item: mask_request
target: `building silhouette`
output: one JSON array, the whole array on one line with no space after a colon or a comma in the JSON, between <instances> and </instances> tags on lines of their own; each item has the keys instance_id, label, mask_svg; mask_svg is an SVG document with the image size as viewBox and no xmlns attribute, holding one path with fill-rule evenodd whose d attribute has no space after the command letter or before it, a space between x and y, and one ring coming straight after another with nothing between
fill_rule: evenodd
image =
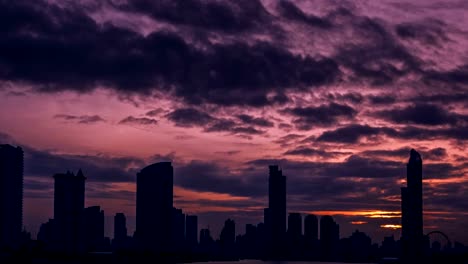
<instances>
[{"instance_id":1,"label":"building silhouette","mask_svg":"<svg viewBox=\"0 0 468 264\"><path fill-rule=\"evenodd\" d=\"M102 250L105 246L104 233L104 227L105 223L104 216L104 211L98 206L92 206L84 209L84 218L83 227L85 238L84 242L85 244L85 251L88 252L98 251Z\"/></svg>"},{"instance_id":2,"label":"building silhouette","mask_svg":"<svg viewBox=\"0 0 468 264\"><path fill-rule=\"evenodd\" d=\"M128 234L127 233L126 218L124 214L125 213L116 213L114 217L114 240L119 241L123 241L126 239L127 239Z\"/></svg>"},{"instance_id":3,"label":"building silhouette","mask_svg":"<svg viewBox=\"0 0 468 264\"><path fill-rule=\"evenodd\" d=\"M421 257L423 253L424 242L423 229L423 202L422 179L422 159L419 153L413 149L410 150L410 157L407 166L407 187L402 187L401 189L402 235L401 239L402 241L403 257L409 259L413 259Z\"/></svg>"},{"instance_id":4,"label":"building silhouette","mask_svg":"<svg viewBox=\"0 0 468 264\"><path fill-rule=\"evenodd\" d=\"M302 236L302 217L300 213L289 213L288 220L288 235L293 238L298 238Z\"/></svg>"},{"instance_id":5,"label":"building silhouette","mask_svg":"<svg viewBox=\"0 0 468 264\"><path fill-rule=\"evenodd\" d=\"M182 210L182 209L173 208L172 213L172 248L173 250L180 251L184 249L185 245L185 225L186 217Z\"/></svg>"},{"instance_id":6,"label":"building silhouette","mask_svg":"<svg viewBox=\"0 0 468 264\"><path fill-rule=\"evenodd\" d=\"M286 177L282 175L282 170L276 165L271 165L269 168L269 207L265 211L265 222L269 231L269 244L270 256L274 258L281 258L284 251L284 244L286 237Z\"/></svg>"},{"instance_id":7,"label":"building silhouette","mask_svg":"<svg viewBox=\"0 0 468 264\"><path fill-rule=\"evenodd\" d=\"M116 213L114 217L114 234L112 242L112 247L114 251L118 251L124 249L128 250L131 246L131 239L128 235L127 230L126 218L124 214L125 213Z\"/></svg>"},{"instance_id":8,"label":"building silhouette","mask_svg":"<svg viewBox=\"0 0 468 264\"><path fill-rule=\"evenodd\" d=\"M142 169L137 175L136 216L136 238L139 248L143 250L149 250L158 252L169 251L171 247L173 210L173 169L171 162L160 162L148 166Z\"/></svg>"},{"instance_id":9,"label":"building silhouette","mask_svg":"<svg viewBox=\"0 0 468 264\"><path fill-rule=\"evenodd\" d=\"M189 249L192 250L197 246L198 242L198 217L195 215L186 215L186 223L185 221L186 226L185 230L186 238L186 243Z\"/></svg>"},{"instance_id":10,"label":"building silhouette","mask_svg":"<svg viewBox=\"0 0 468 264\"><path fill-rule=\"evenodd\" d=\"M63 174L55 174L54 177L54 233L53 237L55 241L54 248L59 251L67 253L76 253L84 250L83 216L85 197L85 180L86 180L80 168L76 176L70 172Z\"/></svg>"},{"instance_id":11,"label":"building silhouette","mask_svg":"<svg viewBox=\"0 0 468 264\"><path fill-rule=\"evenodd\" d=\"M333 220L332 216L326 215L321 217L320 222L320 240L321 260L331 261L336 259L338 254L339 238L339 225Z\"/></svg>"},{"instance_id":12,"label":"building silhouette","mask_svg":"<svg viewBox=\"0 0 468 264\"><path fill-rule=\"evenodd\" d=\"M316 216L312 214L309 214L305 217L304 222L304 234L306 241L317 241L318 239L318 220Z\"/></svg>"},{"instance_id":13,"label":"building silhouette","mask_svg":"<svg viewBox=\"0 0 468 264\"><path fill-rule=\"evenodd\" d=\"M5 144L0 146L0 215L0 248L17 248L20 244L22 228L23 204L23 152L22 148Z\"/></svg>"}]
</instances>

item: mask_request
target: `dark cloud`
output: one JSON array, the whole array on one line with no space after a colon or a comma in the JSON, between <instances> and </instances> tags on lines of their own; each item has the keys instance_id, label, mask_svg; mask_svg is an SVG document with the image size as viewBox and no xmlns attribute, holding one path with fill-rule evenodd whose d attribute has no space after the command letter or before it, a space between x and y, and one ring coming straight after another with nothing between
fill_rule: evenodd
<instances>
[{"instance_id":1,"label":"dark cloud","mask_svg":"<svg viewBox=\"0 0 468 264\"><path fill-rule=\"evenodd\" d=\"M443 22L436 20L427 20L417 23L406 23L400 24L395 27L395 31L400 38L408 40L416 40L428 45L438 45L442 42L448 41L446 34L447 30L443 27L445 26Z\"/></svg>"},{"instance_id":2,"label":"dark cloud","mask_svg":"<svg viewBox=\"0 0 468 264\"><path fill-rule=\"evenodd\" d=\"M136 168L143 166L143 161L132 157L111 157L101 156L79 155L55 154L50 152L38 150L28 147L23 146L25 157L25 175L28 177L51 177L56 173L63 173L68 170L76 172L81 168L88 181L105 182L133 182L136 174Z\"/></svg>"},{"instance_id":3,"label":"dark cloud","mask_svg":"<svg viewBox=\"0 0 468 264\"><path fill-rule=\"evenodd\" d=\"M273 141L274 143L278 144L282 147L285 147L291 144L292 144L298 140L304 138L304 136L303 135L295 134L290 134L283 136Z\"/></svg>"},{"instance_id":4,"label":"dark cloud","mask_svg":"<svg viewBox=\"0 0 468 264\"><path fill-rule=\"evenodd\" d=\"M193 108L180 108L182 109L177 109L169 113L166 117L171 121L178 126L185 127L200 126L204 126L216 119L210 115L206 113Z\"/></svg>"},{"instance_id":5,"label":"dark cloud","mask_svg":"<svg viewBox=\"0 0 468 264\"><path fill-rule=\"evenodd\" d=\"M81 124L90 124L102 122L103 122L107 121L98 115L84 115L78 116L74 115L58 114L53 117L56 119L62 119L62 120L75 122Z\"/></svg>"},{"instance_id":6,"label":"dark cloud","mask_svg":"<svg viewBox=\"0 0 468 264\"><path fill-rule=\"evenodd\" d=\"M129 116L119 121L119 124L134 125L155 125L159 122L157 120L150 118L143 117L139 118L137 117Z\"/></svg>"},{"instance_id":7,"label":"dark cloud","mask_svg":"<svg viewBox=\"0 0 468 264\"><path fill-rule=\"evenodd\" d=\"M206 42L206 46L200 48L193 46L174 33L166 32L154 32L146 36L108 24L98 25L83 12L76 9L59 8L51 4L36 1L28 2L0 3L0 16L2 25L8 33L0 42L0 67L0 78L12 81L25 81L33 84L41 91L53 92L66 89L84 92L94 89L98 85L115 89L121 93L136 93L146 95L159 91L180 97L190 104L211 103L221 105L238 105L261 106L273 104L283 104L288 100L285 94L286 89L304 89L333 82L339 75L338 65L331 59L306 57L293 54L279 46L265 42L249 44L237 42L226 44L214 44ZM244 11L254 4L249 1L242 1Z\"/></svg>"},{"instance_id":8,"label":"dark cloud","mask_svg":"<svg viewBox=\"0 0 468 264\"><path fill-rule=\"evenodd\" d=\"M468 128L466 126L445 128L429 129L412 126L408 126L398 129L387 127L374 127L367 125L348 125L350 126L341 127L336 129L323 132L317 139L317 141L327 142L342 143L350 144L359 142L363 139L372 140L378 140L379 135L388 137L415 141L419 140L440 139L464 140L468 139L468 136L466 132Z\"/></svg>"},{"instance_id":9,"label":"dark cloud","mask_svg":"<svg viewBox=\"0 0 468 264\"><path fill-rule=\"evenodd\" d=\"M387 150L367 150L359 154L370 158L389 157L395 158L399 158L403 160L407 158L410 152L411 147L403 147L403 148ZM423 160L435 160L439 161L448 157L446 149L438 147L440 148L427 149L423 148L418 150L422 155Z\"/></svg>"},{"instance_id":10,"label":"dark cloud","mask_svg":"<svg viewBox=\"0 0 468 264\"><path fill-rule=\"evenodd\" d=\"M458 85L465 87L468 85L468 65L464 65L454 69L447 71L426 71L424 76L424 80L427 84L435 86L442 84L452 87Z\"/></svg>"},{"instance_id":11,"label":"dark cloud","mask_svg":"<svg viewBox=\"0 0 468 264\"><path fill-rule=\"evenodd\" d=\"M162 0L158 1L144 0L132 0L119 7L127 11L132 11L147 14L158 20L163 20L173 24L204 28L204 29L219 30L234 33L249 30L268 23L270 15L259 0L218 1L208 0Z\"/></svg>"},{"instance_id":12,"label":"dark cloud","mask_svg":"<svg viewBox=\"0 0 468 264\"><path fill-rule=\"evenodd\" d=\"M154 109L149 111L144 114L147 116L154 117L158 116L163 113L165 112L165 110L161 108L156 108L158 109Z\"/></svg>"},{"instance_id":13,"label":"dark cloud","mask_svg":"<svg viewBox=\"0 0 468 264\"><path fill-rule=\"evenodd\" d=\"M178 165L174 171L174 183L182 187L199 191L205 191L221 193L226 193L239 196L264 196L267 192L266 184L260 182L265 181L267 178L260 179L249 173L242 175L235 175L225 168L220 166L215 163L207 162L196 160L192 160L192 161Z\"/></svg>"},{"instance_id":14,"label":"dark cloud","mask_svg":"<svg viewBox=\"0 0 468 264\"><path fill-rule=\"evenodd\" d=\"M341 119L345 119L352 120L357 113L357 111L351 107L347 105L334 103L331 103L327 105L322 105L314 107L303 107L287 108L282 110L283 113L289 114L295 117L294 122L297 129L304 130L309 130L315 126L325 126L332 125L336 123Z\"/></svg>"},{"instance_id":15,"label":"dark cloud","mask_svg":"<svg viewBox=\"0 0 468 264\"><path fill-rule=\"evenodd\" d=\"M242 115L237 115L237 118L247 125L251 125L263 127L273 127L274 125L274 123L264 118L256 117L251 116L246 114L240 114Z\"/></svg>"},{"instance_id":16,"label":"dark cloud","mask_svg":"<svg viewBox=\"0 0 468 264\"><path fill-rule=\"evenodd\" d=\"M395 133L393 129L387 128L376 127L372 127L368 125L359 125L351 125L344 127L338 128L334 130L330 131L326 131L320 135L317 139L317 141L329 142L350 143L357 143L363 138L367 138L385 134L391 134Z\"/></svg>"},{"instance_id":17,"label":"dark cloud","mask_svg":"<svg viewBox=\"0 0 468 264\"><path fill-rule=\"evenodd\" d=\"M284 155L295 156L313 157L324 158L333 158L342 155L346 155L351 153L340 152L328 151L320 149L312 148L304 146L299 146L294 149L289 150L284 153Z\"/></svg>"},{"instance_id":18,"label":"dark cloud","mask_svg":"<svg viewBox=\"0 0 468 264\"><path fill-rule=\"evenodd\" d=\"M347 11L345 18L341 23L348 23L352 25L356 36L356 40L360 43L349 43L339 48L336 56L336 60L352 71L355 76L351 76L351 81L360 82L367 81L374 85L384 85L396 82L398 79L411 73L419 73L421 63L418 58L413 55L403 46L399 43L387 29L383 22L367 17L360 17Z\"/></svg>"},{"instance_id":19,"label":"dark cloud","mask_svg":"<svg viewBox=\"0 0 468 264\"><path fill-rule=\"evenodd\" d=\"M377 115L381 118L400 124L409 124L432 125L455 125L460 122L468 120L468 116L464 116L454 113L452 113L440 106L432 104L416 104L403 108L399 108L378 112Z\"/></svg>"},{"instance_id":20,"label":"dark cloud","mask_svg":"<svg viewBox=\"0 0 468 264\"><path fill-rule=\"evenodd\" d=\"M309 14L304 13L300 8L295 5L290 1L282 0L278 3L278 7L283 17L293 20L305 23L309 25L321 28L327 29L332 27L332 24L326 19L322 18Z\"/></svg>"},{"instance_id":21,"label":"dark cloud","mask_svg":"<svg viewBox=\"0 0 468 264\"><path fill-rule=\"evenodd\" d=\"M392 104L396 102L396 97L393 95L387 94L383 94L385 95L373 95L368 97L368 98L371 103L371 104L378 105Z\"/></svg>"},{"instance_id":22,"label":"dark cloud","mask_svg":"<svg viewBox=\"0 0 468 264\"><path fill-rule=\"evenodd\" d=\"M327 95L328 98L332 100L336 100L345 101L352 103L357 104L362 102L364 98L361 94L353 92L349 93L342 94L338 93L333 94L331 93Z\"/></svg>"},{"instance_id":23,"label":"dark cloud","mask_svg":"<svg viewBox=\"0 0 468 264\"><path fill-rule=\"evenodd\" d=\"M262 118L255 118L248 115L240 115L236 117L242 122L240 123L230 119L222 118L218 118L200 110L193 108L180 108L169 113L166 117L177 126L184 127L200 127L206 132L226 132L237 135L246 136L249 138L249 135L258 135L266 133L264 131L256 129L253 125L264 127L274 124Z\"/></svg>"}]
</instances>

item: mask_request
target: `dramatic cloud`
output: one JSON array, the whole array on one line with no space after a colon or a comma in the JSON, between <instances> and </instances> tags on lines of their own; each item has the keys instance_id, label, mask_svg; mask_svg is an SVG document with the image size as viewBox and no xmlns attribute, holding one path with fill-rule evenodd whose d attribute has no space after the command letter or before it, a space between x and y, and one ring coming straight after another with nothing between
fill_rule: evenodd
<instances>
[{"instance_id":1,"label":"dramatic cloud","mask_svg":"<svg viewBox=\"0 0 468 264\"><path fill-rule=\"evenodd\" d=\"M407 123L411 124L432 125L445 125L447 124L454 125L460 122L464 122L468 121L468 116L465 116L450 112L446 110L442 107L437 105L429 104L418 104L399 109L395 109L382 111L377 114L380 117L394 122L399 124L403 124Z\"/></svg>"},{"instance_id":2,"label":"dramatic cloud","mask_svg":"<svg viewBox=\"0 0 468 264\"><path fill-rule=\"evenodd\" d=\"M147 118L145 117L139 118L131 116L129 116L119 121L119 124L139 125L155 125L158 123L157 120L151 118Z\"/></svg>"},{"instance_id":3,"label":"dramatic cloud","mask_svg":"<svg viewBox=\"0 0 468 264\"><path fill-rule=\"evenodd\" d=\"M54 118L59 119L61 119L67 121L71 121L76 122L80 124L89 124L103 122L107 121L98 115L91 115L93 116L87 115L77 116L73 115L57 114L59 115L55 115Z\"/></svg>"},{"instance_id":4,"label":"dramatic cloud","mask_svg":"<svg viewBox=\"0 0 468 264\"><path fill-rule=\"evenodd\" d=\"M158 20L163 20L174 24L191 26L224 31L233 33L250 29L259 26L268 20L270 15L259 0L242 0L230 2L222 2L211 0L164 0L155 2L150 0L134 0L120 6L120 8L142 13L147 14Z\"/></svg>"},{"instance_id":5,"label":"dramatic cloud","mask_svg":"<svg viewBox=\"0 0 468 264\"><path fill-rule=\"evenodd\" d=\"M335 130L325 132L318 137L317 141L333 142L348 143L355 143L359 142L362 138L366 137L367 138L384 134L392 134L397 133L393 129L387 128L373 127L366 125L350 125L345 127L339 128Z\"/></svg>"},{"instance_id":6,"label":"dramatic cloud","mask_svg":"<svg viewBox=\"0 0 468 264\"><path fill-rule=\"evenodd\" d=\"M303 107L287 108L282 111L295 117L294 122L297 128L301 130L308 130L316 126L324 126L331 125L336 123L342 119L352 119L356 114L358 112L351 107L347 105L343 105L335 103L332 103L327 105L322 105L315 107Z\"/></svg>"}]
</instances>

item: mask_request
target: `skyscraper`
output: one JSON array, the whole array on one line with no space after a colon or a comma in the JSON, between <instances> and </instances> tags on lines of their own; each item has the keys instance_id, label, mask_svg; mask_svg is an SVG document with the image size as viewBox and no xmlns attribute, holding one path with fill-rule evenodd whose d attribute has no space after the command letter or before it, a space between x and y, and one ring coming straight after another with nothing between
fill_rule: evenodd
<instances>
[{"instance_id":1,"label":"skyscraper","mask_svg":"<svg viewBox=\"0 0 468 264\"><path fill-rule=\"evenodd\" d=\"M56 245L54 246L57 250L69 253L75 253L84 250L83 218L83 214L85 198L85 178L80 168L76 176L72 173L68 172L65 174L55 174L54 177L55 181L54 188L54 217Z\"/></svg>"},{"instance_id":2,"label":"skyscraper","mask_svg":"<svg viewBox=\"0 0 468 264\"><path fill-rule=\"evenodd\" d=\"M195 215L187 215L186 218L186 241L189 248L192 249L198 244L198 217Z\"/></svg>"},{"instance_id":3,"label":"skyscraper","mask_svg":"<svg viewBox=\"0 0 468 264\"><path fill-rule=\"evenodd\" d=\"M185 215L182 210L182 209L173 208L172 213L172 249L178 251L182 250L185 245Z\"/></svg>"},{"instance_id":4,"label":"skyscraper","mask_svg":"<svg viewBox=\"0 0 468 264\"><path fill-rule=\"evenodd\" d=\"M0 145L0 229L0 247L11 247L15 248L19 245L22 229L22 218L23 196L23 150L19 147L14 147L10 145Z\"/></svg>"},{"instance_id":5,"label":"skyscraper","mask_svg":"<svg viewBox=\"0 0 468 264\"><path fill-rule=\"evenodd\" d=\"M318 220L316 216L311 214L310 214L306 216L304 222L304 235L307 241L314 241L318 240Z\"/></svg>"},{"instance_id":6,"label":"skyscraper","mask_svg":"<svg viewBox=\"0 0 468 264\"><path fill-rule=\"evenodd\" d=\"M271 165L269 168L269 207L266 211L268 215L264 217L268 220L269 235L271 245L270 247L271 253L273 257L279 257L284 250L286 222L286 177L282 173L282 172L277 165Z\"/></svg>"},{"instance_id":7,"label":"skyscraper","mask_svg":"<svg viewBox=\"0 0 468 264\"><path fill-rule=\"evenodd\" d=\"M301 237L302 233L302 217L300 213L290 213L288 217L288 233L290 237L295 238Z\"/></svg>"},{"instance_id":8,"label":"skyscraper","mask_svg":"<svg viewBox=\"0 0 468 264\"><path fill-rule=\"evenodd\" d=\"M407 258L417 258L422 255L423 247L423 203L422 196L423 198L422 185L422 160L420 154L413 149L410 150L410 157L407 166L407 187L401 187L402 231L402 237L403 255Z\"/></svg>"},{"instance_id":9,"label":"skyscraper","mask_svg":"<svg viewBox=\"0 0 468 264\"><path fill-rule=\"evenodd\" d=\"M172 230L173 191L173 168L170 162L160 162L148 166L142 169L137 175L137 189L136 212L136 237L138 245L142 250L162 251L166 251L170 250Z\"/></svg>"},{"instance_id":10,"label":"skyscraper","mask_svg":"<svg viewBox=\"0 0 468 264\"><path fill-rule=\"evenodd\" d=\"M335 260L338 252L339 234L339 225L335 222L331 216L326 215L321 217L320 222L320 240L321 256L322 260L330 261L331 260Z\"/></svg>"},{"instance_id":11,"label":"skyscraper","mask_svg":"<svg viewBox=\"0 0 468 264\"><path fill-rule=\"evenodd\" d=\"M125 216L123 213L116 213L116 214L114 217L114 240L117 241L123 241L128 238L127 237L126 217Z\"/></svg>"},{"instance_id":12,"label":"skyscraper","mask_svg":"<svg viewBox=\"0 0 468 264\"><path fill-rule=\"evenodd\" d=\"M233 220L229 219L228 218L225 222L225 223L220 235L220 241L222 245L229 246L233 246L235 242L235 223Z\"/></svg>"},{"instance_id":13,"label":"skyscraper","mask_svg":"<svg viewBox=\"0 0 468 264\"><path fill-rule=\"evenodd\" d=\"M85 248L87 252L98 251L102 249L104 244L104 224L105 226L104 217L104 211L98 206L92 206L84 209L84 226L83 226L85 238Z\"/></svg>"}]
</instances>

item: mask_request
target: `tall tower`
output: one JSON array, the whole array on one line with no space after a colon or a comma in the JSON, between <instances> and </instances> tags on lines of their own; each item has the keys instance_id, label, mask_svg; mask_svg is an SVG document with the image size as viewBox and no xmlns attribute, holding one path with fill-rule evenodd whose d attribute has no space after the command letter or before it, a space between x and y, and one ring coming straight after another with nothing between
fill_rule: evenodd
<instances>
[{"instance_id":1,"label":"tall tower","mask_svg":"<svg viewBox=\"0 0 468 264\"><path fill-rule=\"evenodd\" d=\"M271 240L271 253L274 255L281 255L284 250L284 246L286 235L286 177L282 175L282 170L276 165L270 165L269 168L269 207L266 211L268 215L267 218L269 222L270 235L269 237Z\"/></svg>"},{"instance_id":2,"label":"tall tower","mask_svg":"<svg viewBox=\"0 0 468 264\"><path fill-rule=\"evenodd\" d=\"M187 215L186 218L186 240L187 244L191 250L192 249L195 248L198 243L198 217L195 215Z\"/></svg>"},{"instance_id":3,"label":"tall tower","mask_svg":"<svg viewBox=\"0 0 468 264\"><path fill-rule=\"evenodd\" d=\"M317 241L318 239L318 220L316 216L312 214L308 214L305 218L304 223L304 235L307 241Z\"/></svg>"},{"instance_id":4,"label":"tall tower","mask_svg":"<svg viewBox=\"0 0 468 264\"><path fill-rule=\"evenodd\" d=\"M19 246L22 227L23 188L23 150L19 147L14 147L10 145L0 145L0 248L9 247L15 248Z\"/></svg>"},{"instance_id":5,"label":"tall tower","mask_svg":"<svg viewBox=\"0 0 468 264\"><path fill-rule=\"evenodd\" d=\"M170 250L172 231L173 189L173 168L170 162L160 162L148 166L142 169L137 175L137 189L136 212L136 237L138 245L141 249L162 252Z\"/></svg>"},{"instance_id":6,"label":"tall tower","mask_svg":"<svg viewBox=\"0 0 468 264\"><path fill-rule=\"evenodd\" d=\"M57 250L69 253L75 253L84 250L83 216L85 197L85 178L80 168L76 176L72 173L68 172L65 174L54 174L54 210L55 238L57 239L55 247Z\"/></svg>"},{"instance_id":7,"label":"tall tower","mask_svg":"<svg viewBox=\"0 0 468 264\"><path fill-rule=\"evenodd\" d=\"M104 211L98 206L92 206L84 209L84 228L83 226L85 237L85 241L86 251L90 252L91 251L98 251L102 249L104 245L104 228L105 224L104 215Z\"/></svg>"},{"instance_id":8,"label":"tall tower","mask_svg":"<svg viewBox=\"0 0 468 264\"><path fill-rule=\"evenodd\" d=\"M321 256L321 260L327 260L325 261L336 260L337 255L339 243L339 226L330 215L323 215L320 220L320 240Z\"/></svg>"},{"instance_id":9,"label":"tall tower","mask_svg":"<svg viewBox=\"0 0 468 264\"><path fill-rule=\"evenodd\" d=\"M127 239L127 235L126 218L124 214L125 213L116 213L116 215L114 217L114 240L119 242L124 241Z\"/></svg>"},{"instance_id":10,"label":"tall tower","mask_svg":"<svg viewBox=\"0 0 468 264\"><path fill-rule=\"evenodd\" d=\"M407 187L401 187L402 231L403 253L405 258L417 258L421 256L423 252L423 203L422 180L422 160L420 154L413 149L410 150L410 157L407 166Z\"/></svg>"}]
</instances>

